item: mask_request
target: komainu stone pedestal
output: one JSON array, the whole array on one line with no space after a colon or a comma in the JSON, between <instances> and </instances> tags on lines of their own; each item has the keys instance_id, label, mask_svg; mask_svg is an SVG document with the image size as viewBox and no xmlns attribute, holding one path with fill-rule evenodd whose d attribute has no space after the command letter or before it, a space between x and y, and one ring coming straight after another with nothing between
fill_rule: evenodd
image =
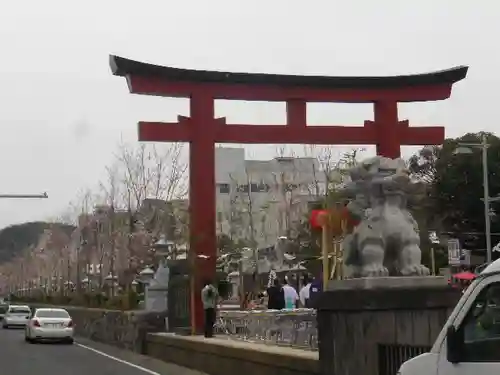
<instances>
[{"instance_id":1,"label":"komainu stone pedestal","mask_svg":"<svg viewBox=\"0 0 500 375\"><path fill-rule=\"evenodd\" d=\"M401 363L412 357L429 350L451 311L460 297L460 292L448 286L442 277L391 277L389 278L367 278L331 282L317 301L318 315L318 336L321 373L325 375L350 375L354 374L373 375L390 375L395 374Z\"/></svg>"},{"instance_id":2,"label":"komainu stone pedestal","mask_svg":"<svg viewBox=\"0 0 500 375\"><path fill-rule=\"evenodd\" d=\"M418 287L420 288L445 286L449 285L445 277L437 276L433 276L423 277L415 276L413 277L399 277L357 278L342 280L330 280L327 286L326 290L350 290L354 291L362 289L363 290L406 288Z\"/></svg>"}]
</instances>

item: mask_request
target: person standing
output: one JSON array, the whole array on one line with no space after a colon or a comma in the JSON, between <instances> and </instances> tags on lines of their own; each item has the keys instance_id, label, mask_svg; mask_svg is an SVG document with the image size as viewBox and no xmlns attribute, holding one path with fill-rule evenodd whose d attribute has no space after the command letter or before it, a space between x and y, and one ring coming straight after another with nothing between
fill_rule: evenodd
<instances>
[{"instance_id":1,"label":"person standing","mask_svg":"<svg viewBox=\"0 0 500 375\"><path fill-rule=\"evenodd\" d=\"M317 300L323 289L322 274L320 274L319 277L315 278L314 279L311 283L309 290L309 307L312 308L316 308L317 302Z\"/></svg>"},{"instance_id":2,"label":"person standing","mask_svg":"<svg viewBox=\"0 0 500 375\"><path fill-rule=\"evenodd\" d=\"M273 285L267 289L268 301L268 309L280 310L285 308L285 302L284 291L280 283L279 279L273 279Z\"/></svg>"},{"instance_id":3,"label":"person standing","mask_svg":"<svg viewBox=\"0 0 500 375\"><path fill-rule=\"evenodd\" d=\"M297 307L299 299L299 296L296 290L293 286L289 285L287 277L285 277L285 279L283 287L285 303L285 308L288 309L293 309Z\"/></svg>"},{"instance_id":4,"label":"person standing","mask_svg":"<svg viewBox=\"0 0 500 375\"><path fill-rule=\"evenodd\" d=\"M309 275L305 274L303 278L303 286L301 289L299 293L299 297L301 304L302 307L304 307L308 308L309 306L310 291L311 283Z\"/></svg>"},{"instance_id":5,"label":"person standing","mask_svg":"<svg viewBox=\"0 0 500 375\"><path fill-rule=\"evenodd\" d=\"M204 284L205 285L201 292L201 297L203 305L204 311L204 334L207 339L213 337L214 326L216 319L216 310L218 298L219 296L217 288L212 284L211 280L207 280Z\"/></svg>"}]
</instances>

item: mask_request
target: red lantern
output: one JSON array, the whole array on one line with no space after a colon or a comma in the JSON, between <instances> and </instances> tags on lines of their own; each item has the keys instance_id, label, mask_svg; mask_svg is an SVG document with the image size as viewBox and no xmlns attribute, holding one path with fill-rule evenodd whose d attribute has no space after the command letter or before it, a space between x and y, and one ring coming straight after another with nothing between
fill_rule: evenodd
<instances>
[{"instance_id":1,"label":"red lantern","mask_svg":"<svg viewBox=\"0 0 500 375\"><path fill-rule=\"evenodd\" d=\"M322 209L318 209L316 210L312 210L311 213L310 220L310 224L312 228L320 228L322 227L321 222L321 218L325 213L326 215L327 211Z\"/></svg>"}]
</instances>

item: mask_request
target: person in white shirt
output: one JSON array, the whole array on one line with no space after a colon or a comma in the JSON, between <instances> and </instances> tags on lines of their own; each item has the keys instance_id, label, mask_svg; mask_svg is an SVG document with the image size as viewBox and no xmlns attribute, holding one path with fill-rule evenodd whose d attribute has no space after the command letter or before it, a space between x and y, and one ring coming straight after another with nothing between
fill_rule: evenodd
<instances>
[{"instance_id":1,"label":"person in white shirt","mask_svg":"<svg viewBox=\"0 0 500 375\"><path fill-rule=\"evenodd\" d=\"M288 280L289 279L285 278L283 289L285 301L285 309L293 309L297 307L299 299L299 296L296 291L295 288L288 284Z\"/></svg>"},{"instance_id":2,"label":"person in white shirt","mask_svg":"<svg viewBox=\"0 0 500 375\"><path fill-rule=\"evenodd\" d=\"M308 307L309 304L308 301L310 297L310 291L311 283L310 279L308 275L304 275L303 280L303 285L304 285L301 289L299 293L300 303L301 303L301 307Z\"/></svg>"}]
</instances>

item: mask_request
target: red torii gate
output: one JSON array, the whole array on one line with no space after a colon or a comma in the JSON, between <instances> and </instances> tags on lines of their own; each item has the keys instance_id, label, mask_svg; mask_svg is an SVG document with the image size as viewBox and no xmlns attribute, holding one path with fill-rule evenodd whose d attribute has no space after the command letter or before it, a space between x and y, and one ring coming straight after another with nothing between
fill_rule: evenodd
<instances>
[{"instance_id":1,"label":"red torii gate","mask_svg":"<svg viewBox=\"0 0 500 375\"><path fill-rule=\"evenodd\" d=\"M190 175L189 196L190 218L190 250L195 262L191 287L191 313L193 325L199 333L203 329L203 309L201 305L200 292L204 278L214 279L216 258L215 143L279 143L302 144L375 144L379 155L393 158L400 157L400 145L430 145L443 143L444 137L444 127L431 127L411 128L407 120L399 121L397 102L434 101L449 98L453 84L465 78L469 67L463 66L437 72L416 75L381 77L334 77L236 73L179 69L154 65L131 60L116 56L110 56L110 64L113 75L125 77L131 93L160 96L190 98L190 117L178 116L177 123L139 122L139 140L154 142L190 142ZM226 124L225 118L214 118L214 99L286 102L287 114L287 126ZM307 126L306 106L310 102L374 103L374 121L365 121L364 126Z\"/></svg>"}]
</instances>

